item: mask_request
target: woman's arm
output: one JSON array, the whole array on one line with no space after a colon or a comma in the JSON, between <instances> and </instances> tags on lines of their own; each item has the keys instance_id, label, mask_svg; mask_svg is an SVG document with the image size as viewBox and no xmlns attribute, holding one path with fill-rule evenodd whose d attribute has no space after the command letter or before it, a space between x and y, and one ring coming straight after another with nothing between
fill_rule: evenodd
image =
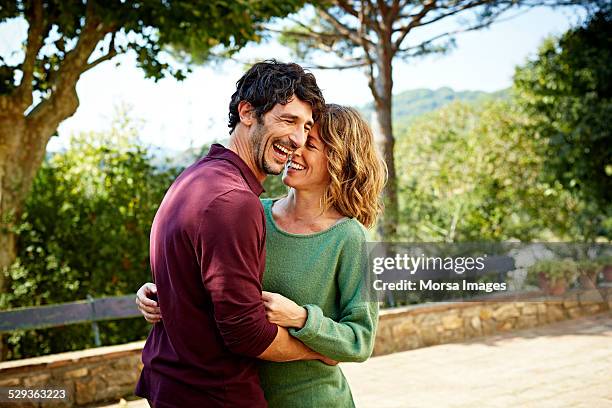
<instances>
[{"instance_id":1,"label":"woman's arm","mask_svg":"<svg viewBox=\"0 0 612 408\"><path fill-rule=\"evenodd\" d=\"M340 318L336 321L324 315L322 309L314 304L308 304L302 307L279 294L273 293L264 293L264 302L270 321L288 328L290 333L312 349L328 357L341 362L361 362L369 358L373 349L378 318L378 302L368 302L362 290L367 266L367 260L362 245L365 241L365 237L352 237L346 241L335 275L340 292L340 303L341 311Z\"/></svg>"}]
</instances>

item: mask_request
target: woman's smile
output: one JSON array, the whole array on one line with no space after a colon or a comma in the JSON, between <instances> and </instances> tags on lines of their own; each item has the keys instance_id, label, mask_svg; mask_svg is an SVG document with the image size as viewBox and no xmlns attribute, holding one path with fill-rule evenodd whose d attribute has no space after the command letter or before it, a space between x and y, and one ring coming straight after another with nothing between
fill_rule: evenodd
<instances>
[{"instance_id":1,"label":"woman's smile","mask_svg":"<svg viewBox=\"0 0 612 408\"><path fill-rule=\"evenodd\" d=\"M306 166L293 160L291 160L290 159L288 172L291 171L301 171L306 169Z\"/></svg>"}]
</instances>

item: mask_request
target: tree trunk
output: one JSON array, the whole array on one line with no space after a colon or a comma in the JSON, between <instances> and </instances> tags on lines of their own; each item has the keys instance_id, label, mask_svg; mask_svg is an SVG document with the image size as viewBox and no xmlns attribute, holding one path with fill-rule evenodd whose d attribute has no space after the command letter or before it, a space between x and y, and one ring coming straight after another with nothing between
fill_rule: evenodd
<instances>
[{"instance_id":1,"label":"tree trunk","mask_svg":"<svg viewBox=\"0 0 612 408\"><path fill-rule=\"evenodd\" d=\"M24 115L21 105L7 98L0 100L0 235L0 293L6 293L9 285L7 271L15 260L17 253L15 228L20 221L25 201L30 190L37 172L43 162L48 141L55 132L60 121L74 114L78 106L78 100L75 87L62 91L62 97L52 102L62 105L62 109L53 109L53 115L38 117L32 114ZM0 361L5 359L6 351L2 337L0 335Z\"/></svg>"},{"instance_id":2,"label":"tree trunk","mask_svg":"<svg viewBox=\"0 0 612 408\"><path fill-rule=\"evenodd\" d=\"M398 184L397 183L394 154L395 139L393 134L392 111L392 91L393 87L392 72L392 57L383 51L378 59L377 70L378 75L370 80L371 86L375 88L373 92L377 123L380 134L379 145L388 170L388 180L383 195L383 200L385 208L379 227L379 231L382 241L391 241L396 239L399 220Z\"/></svg>"},{"instance_id":3,"label":"tree trunk","mask_svg":"<svg viewBox=\"0 0 612 408\"><path fill-rule=\"evenodd\" d=\"M24 191L31 183L24 179L25 173L23 167L23 154L31 149L21 148L21 139L25 133L25 118L16 107L4 102L3 111L0 115L0 293L5 293L8 288L8 267L14 262L16 255L16 246L15 225L19 220L22 208ZM0 361L5 360L7 350L0 336Z\"/></svg>"}]
</instances>

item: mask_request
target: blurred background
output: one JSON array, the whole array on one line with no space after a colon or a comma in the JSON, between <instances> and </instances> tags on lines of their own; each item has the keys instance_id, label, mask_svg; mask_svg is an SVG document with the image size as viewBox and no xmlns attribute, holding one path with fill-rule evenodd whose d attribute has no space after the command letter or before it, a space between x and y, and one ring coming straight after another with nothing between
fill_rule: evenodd
<instances>
[{"instance_id":1,"label":"blurred background","mask_svg":"<svg viewBox=\"0 0 612 408\"><path fill-rule=\"evenodd\" d=\"M269 58L300 63L315 74L328 102L355 106L373 126L391 175L384 195L386 214L371 233L373 240L418 242L521 241L608 243L612 235L612 101L612 12L606 1L491 1L487 0L355 2L351 1L167 2L65 2L48 0L1 2L0 11L0 309L11 309L133 293L150 277L148 251L150 223L165 192L178 172L206 153L211 143L228 141L227 119L229 100L238 79L252 62ZM2 359L17 359L90 347L93 339L90 323L34 330L17 330L3 335ZM143 318L99 323L101 345L119 344L145 338L149 328ZM286 190L278 178L267 179L265 196L279 196Z\"/></svg>"}]
</instances>

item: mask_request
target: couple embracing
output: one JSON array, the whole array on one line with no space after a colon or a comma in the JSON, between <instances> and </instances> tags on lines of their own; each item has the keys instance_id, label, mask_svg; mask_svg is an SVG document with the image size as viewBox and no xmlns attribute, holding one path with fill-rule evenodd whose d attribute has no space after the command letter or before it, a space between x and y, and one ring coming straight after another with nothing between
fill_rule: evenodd
<instances>
[{"instance_id":1,"label":"couple embracing","mask_svg":"<svg viewBox=\"0 0 612 408\"><path fill-rule=\"evenodd\" d=\"M385 165L376 151L371 129L354 109L326 103L313 75L297 65L267 61L255 64L238 82L229 107L230 140L228 149L215 143L206 156L184 171L170 187L157 212L151 229L150 256L155 284L148 283L139 289L136 300L145 318L154 324L142 353L143 369L135 392L155 407L354 407L350 388L337 363L365 361L372 352L378 317L378 305L363 298L365 228L372 228L381 210L380 196L385 180ZM282 174L283 183L289 187L287 196L277 199L258 199L266 176Z\"/></svg>"}]
</instances>

